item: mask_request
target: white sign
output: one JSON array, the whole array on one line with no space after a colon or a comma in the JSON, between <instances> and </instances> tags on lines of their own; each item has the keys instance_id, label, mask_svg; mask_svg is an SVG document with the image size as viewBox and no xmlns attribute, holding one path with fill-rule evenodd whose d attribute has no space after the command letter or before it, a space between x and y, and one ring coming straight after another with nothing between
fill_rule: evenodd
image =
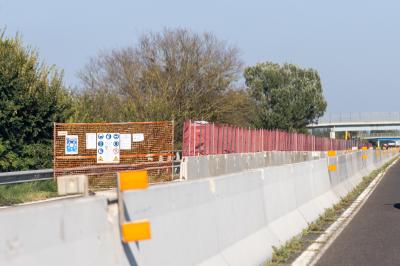
<instances>
[{"instance_id":1,"label":"white sign","mask_svg":"<svg viewBox=\"0 0 400 266\"><path fill-rule=\"evenodd\" d=\"M60 136L67 136L68 134L68 132L66 131L58 131L57 135Z\"/></svg>"},{"instance_id":2,"label":"white sign","mask_svg":"<svg viewBox=\"0 0 400 266\"><path fill-rule=\"evenodd\" d=\"M120 134L118 133L97 133L97 163L119 163L120 161Z\"/></svg>"},{"instance_id":3,"label":"white sign","mask_svg":"<svg viewBox=\"0 0 400 266\"><path fill-rule=\"evenodd\" d=\"M96 147L96 133L86 133L86 149L96 149L97 145Z\"/></svg>"},{"instance_id":4,"label":"white sign","mask_svg":"<svg viewBox=\"0 0 400 266\"><path fill-rule=\"evenodd\" d=\"M135 142L139 142L144 141L144 134L142 133L134 133L136 134L132 134L132 141Z\"/></svg>"},{"instance_id":5,"label":"white sign","mask_svg":"<svg viewBox=\"0 0 400 266\"><path fill-rule=\"evenodd\" d=\"M68 155L74 155L78 154L78 136L76 135L67 135L65 138L65 154Z\"/></svg>"},{"instance_id":6,"label":"white sign","mask_svg":"<svg viewBox=\"0 0 400 266\"><path fill-rule=\"evenodd\" d=\"M130 150L131 148L131 144L132 140L131 138L131 134L120 134L120 149L123 150Z\"/></svg>"}]
</instances>

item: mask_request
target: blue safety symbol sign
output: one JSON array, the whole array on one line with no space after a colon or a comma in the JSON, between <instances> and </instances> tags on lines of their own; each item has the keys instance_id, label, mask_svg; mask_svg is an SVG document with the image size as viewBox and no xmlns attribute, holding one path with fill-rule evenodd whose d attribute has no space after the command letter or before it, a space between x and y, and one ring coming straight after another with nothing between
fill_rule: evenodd
<instances>
[{"instance_id":1,"label":"blue safety symbol sign","mask_svg":"<svg viewBox=\"0 0 400 266\"><path fill-rule=\"evenodd\" d=\"M78 136L76 135L69 135L65 136L65 154L68 155L74 155L78 154Z\"/></svg>"}]
</instances>

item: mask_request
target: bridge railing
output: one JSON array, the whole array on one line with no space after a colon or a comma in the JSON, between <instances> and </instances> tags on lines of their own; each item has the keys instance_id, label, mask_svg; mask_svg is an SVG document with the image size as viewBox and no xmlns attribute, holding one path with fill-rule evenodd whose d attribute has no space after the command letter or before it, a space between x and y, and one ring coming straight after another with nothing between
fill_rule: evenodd
<instances>
[{"instance_id":1,"label":"bridge railing","mask_svg":"<svg viewBox=\"0 0 400 266\"><path fill-rule=\"evenodd\" d=\"M318 120L318 124L332 123L357 122L400 122L400 112L348 112L344 113L333 113L327 114L322 117Z\"/></svg>"},{"instance_id":2,"label":"bridge railing","mask_svg":"<svg viewBox=\"0 0 400 266\"><path fill-rule=\"evenodd\" d=\"M359 132L357 136L360 138L380 138L378 137L387 138L400 138L400 131L396 131L394 132L383 132L375 133Z\"/></svg>"}]
</instances>

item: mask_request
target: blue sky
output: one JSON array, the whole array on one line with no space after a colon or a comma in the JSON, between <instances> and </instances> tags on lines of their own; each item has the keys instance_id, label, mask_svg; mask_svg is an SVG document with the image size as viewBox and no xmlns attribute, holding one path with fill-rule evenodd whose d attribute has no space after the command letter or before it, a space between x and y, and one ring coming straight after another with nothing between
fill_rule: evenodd
<instances>
[{"instance_id":1,"label":"blue sky","mask_svg":"<svg viewBox=\"0 0 400 266\"><path fill-rule=\"evenodd\" d=\"M0 27L7 27L7 35L13 36L17 32L21 33L25 42L38 49L42 59L65 70L66 81L67 85L75 86L80 84L76 73L82 69L89 59L100 51L132 45L144 31L158 31L166 27L184 27L198 32L211 31L221 39L240 48L242 59L247 66L258 62L271 61L280 63L287 62L317 69L322 79L329 112L362 111L399 111L400 89L399 83L400 69L400 1L357 1L323 1L313 0L245 1L209 0L195 1L171 0L167 1L77 0L62 1L46 0L26 1L18 0L0 0Z\"/></svg>"}]
</instances>

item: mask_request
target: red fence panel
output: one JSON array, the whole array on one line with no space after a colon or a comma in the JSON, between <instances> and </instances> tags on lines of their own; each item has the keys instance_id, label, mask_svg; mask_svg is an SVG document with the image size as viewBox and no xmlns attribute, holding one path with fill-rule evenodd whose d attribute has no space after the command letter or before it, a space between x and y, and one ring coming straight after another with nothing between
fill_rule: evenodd
<instances>
[{"instance_id":1,"label":"red fence panel","mask_svg":"<svg viewBox=\"0 0 400 266\"><path fill-rule=\"evenodd\" d=\"M339 150L350 149L355 146L359 147L368 145L367 143L353 140L330 139L329 138L297 133L291 133L278 130L272 130L241 128L228 125L209 123L203 121L199 122L185 121L183 128L183 156L236 153L243 153L267 151L316 151Z\"/></svg>"}]
</instances>

